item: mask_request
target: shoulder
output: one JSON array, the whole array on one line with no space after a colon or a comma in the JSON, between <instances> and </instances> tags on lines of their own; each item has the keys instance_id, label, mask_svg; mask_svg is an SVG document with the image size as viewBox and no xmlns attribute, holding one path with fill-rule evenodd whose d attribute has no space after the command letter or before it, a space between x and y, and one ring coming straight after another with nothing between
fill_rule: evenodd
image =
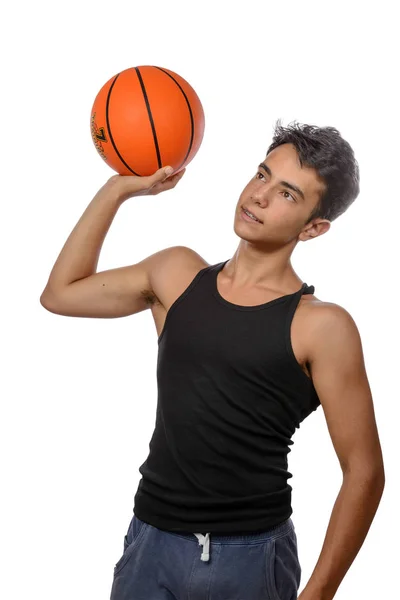
<instances>
[{"instance_id":1,"label":"shoulder","mask_svg":"<svg viewBox=\"0 0 400 600\"><path fill-rule=\"evenodd\" d=\"M150 280L151 288L155 302L164 306L169 306L174 298L180 294L184 290L199 271L211 265L201 256L201 255L191 248L186 246L172 246L161 251L159 258L156 263L152 265Z\"/></svg>"},{"instance_id":2,"label":"shoulder","mask_svg":"<svg viewBox=\"0 0 400 600\"><path fill-rule=\"evenodd\" d=\"M336 303L321 300L311 294L308 299L302 304L304 315L305 313L307 319L311 324L315 323L318 326L327 326L341 323L344 324L355 324L353 317L344 307Z\"/></svg>"},{"instance_id":3,"label":"shoulder","mask_svg":"<svg viewBox=\"0 0 400 600\"><path fill-rule=\"evenodd\" d=\"M202 269L210 265L201 255L191 248L186 246L173 246L163 250L161 260L159 261L160 269L164 271L168 268L173 270L179 273L181 269L187 269L190 271Z\"/></svg>"},{"instance_id":4,"label":"shoulder","mask_svg":"<svg viewBox=\"0 0 400 600\"><path fill-rule=\"evenodd\" d=\"M304 327L303 331L306 332L306 343L308 347L308 355L310 362L315 354L330 347L339 349L345 346L355 348L359 348L361 344L359 331L356 323L354 319L347 309L340 305L332 302L322 301L312 297L302 305L302 318Z\"/></svg>"}]
</instances>

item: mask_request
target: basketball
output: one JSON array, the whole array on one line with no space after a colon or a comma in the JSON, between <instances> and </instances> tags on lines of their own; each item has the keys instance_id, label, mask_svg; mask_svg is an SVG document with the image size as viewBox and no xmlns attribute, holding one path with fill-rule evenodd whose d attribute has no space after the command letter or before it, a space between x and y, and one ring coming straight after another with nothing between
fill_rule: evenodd
<instances>
[{"instance_id":1,"label":"basketball","mask_svg":"<svg viewBox=\"0 0 400 600\"><path fill-rule=\"evenodd\" d=\"M99 154L108 165L120 175L149 176L162 167L168 165L172 166L175 173L187 166L195 156L202 142L205 124L203 107L196 92L184 78L171 70L155 66L140 66L127 69L110 78L97 93L91 112L91 133L94 144Z\"/></svg>"}]
</instances>

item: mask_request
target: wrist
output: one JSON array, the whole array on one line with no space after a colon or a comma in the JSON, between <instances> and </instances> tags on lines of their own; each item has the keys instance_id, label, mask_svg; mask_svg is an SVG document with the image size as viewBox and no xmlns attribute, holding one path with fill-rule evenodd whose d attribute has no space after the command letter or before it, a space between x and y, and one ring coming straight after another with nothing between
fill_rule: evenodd
<instances>
[{"instance_id":1,"label":"wrist","mask_svg":"<svg viewBox=\"0 0 400 600\"><path fill-rule=\"evenodd\" d=\"M144 190L141 186L141 180L144 178L140 178L140 183L138 184L139 177L114 175L106 182L105 187L112 199L120 205L128 199L137 196L144 195Z\"/></svg>"},{"instance_id":2,"label":"wrist","mask_svg":"<svg viewBox=\"0 0 400 600\"><path fill-rule=\"evenodd\" d=\"M107 195L111 201L119 207L128 197L123 187L123 183L119 175L114 175L106 181L102 189L105 195Z\"/></svg>"},{"instance_id":3,"label":"wrist","mask_svg":"<svg viewBox=\"0 0 400 600\"><path fill-rule=\"evenodd\" d=\"M328 592L317 587L312 587L309 585L302 589L302 591L298 597L298 600L333 600L335 594Z\"/></svg>"}]
</instances>

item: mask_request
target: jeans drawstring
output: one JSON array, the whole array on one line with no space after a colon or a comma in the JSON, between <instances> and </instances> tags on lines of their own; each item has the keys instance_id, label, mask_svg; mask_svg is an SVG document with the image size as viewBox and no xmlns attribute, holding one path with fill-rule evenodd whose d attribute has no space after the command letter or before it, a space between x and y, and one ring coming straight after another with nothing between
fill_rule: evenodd
<instances>
[{"instance_id":1,"label":"jeans drawstring","mask_svg":"<svg viewBox=\"0 0 400 600\"><path fill-rule=\"evenodd\" d=\"M203 551L201 555L201 560L204 561L209 561L210 553L210 533L206 533L205 537L203 534L199 533L199 534L195 533L194 535L197 537L199 541L199 545L203 545Z\"/></svg>"}]
</instances>

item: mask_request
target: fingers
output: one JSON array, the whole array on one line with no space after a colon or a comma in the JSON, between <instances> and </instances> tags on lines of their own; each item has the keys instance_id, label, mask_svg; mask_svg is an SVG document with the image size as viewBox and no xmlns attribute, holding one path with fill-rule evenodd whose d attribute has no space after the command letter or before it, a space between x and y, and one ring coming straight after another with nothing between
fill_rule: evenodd
<instances>
[{"instance_id":1,"label":"fingers","mask_svg":"<svg viewBox=\"0 0 400 600\"><path fill-rule=\"evenodd\" d=\"M173 184L177 183L178 179L179 181L185 172L186 170L187 169L183 169L177 173L175 173L160 182L159 182L164 190L165 185L170 183L172 182Z\"/></svg>"},{"instance_id":2,"label":"fingers","mask_svg":"<svg viewBox=\"0 0 400 600\"><path fill-rule=\"evenodd\" d=\"M182 171L174 174L163 181L157 183L151 188L150 193L153 194L157 194L164 191L174 188L183 176L186 170L187 169L182 169Z\"/></svg>"},{"instance_id":3,"label":"fingers","mask_svg":"<svg viewBox=\"0 0 400 600\"><path fill-rule=\"evenodd\" d=\"M167 178L165 181L174 181L181 178L183 175L186 169L183 169L177 173L175 173Z\"/></svg>"},{"instance_id":4,"label":"fingers","mask_svg":"<svg viewBox=\"0 0 400 600\"><path fill-rule=\"evenodd\" d=\"M172 176L168 177L166 181L172 181L176 183L177 181L181 179L184 174L186 170L187 169L183 169L177 173L173 174Z\"/></svg>"},{"instance_id":5,"label":"fingers","mask_svg":"<svg viewBox=\"0 0 400 600\"><path fill-rule=\"evenodd\" d=\"M168 177L170 175L173 173L173 168L170 166L166 166L168 167L163 167L159 169L152 175L147 177L148 183L149 183L151 187L160 182L165 181Z\"/></svg>"}]
</instances>

